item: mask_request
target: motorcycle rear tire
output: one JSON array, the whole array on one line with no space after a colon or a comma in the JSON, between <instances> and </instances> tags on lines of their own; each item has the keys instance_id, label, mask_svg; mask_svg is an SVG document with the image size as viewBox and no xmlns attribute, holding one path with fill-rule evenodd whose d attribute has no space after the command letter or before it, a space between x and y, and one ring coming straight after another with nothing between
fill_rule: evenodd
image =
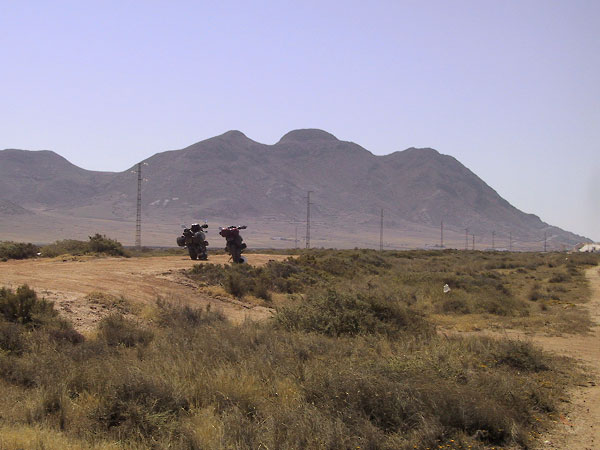
<instances>
[{"instance_id":1,"label":"motorcycle rear tire","mask_svg":"<svg viewBox=\"0 0 600 450\"><path fill-rule=\"evenodd\" d=\"M241 257L241 248L235 245L232 245L231 248L231 255L234 263L238 264L242 262Z\"/></svg>"}]
</instances>

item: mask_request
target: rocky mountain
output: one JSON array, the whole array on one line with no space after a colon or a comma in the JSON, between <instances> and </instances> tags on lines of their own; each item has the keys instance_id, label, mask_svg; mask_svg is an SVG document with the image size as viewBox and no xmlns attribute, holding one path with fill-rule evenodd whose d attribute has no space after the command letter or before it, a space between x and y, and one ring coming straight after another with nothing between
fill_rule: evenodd
<instances>
[{"instance_id":1,"label":"rocky mountain","mask_svg":"<svg viewBox=\"0 0 600 450\"><path fill-rule=\"evenodd\" d=\"M159 153L143 161L143 216L152 223L183 222L199 219L250 221L266 229L277 224L301 223L305 216L307 191L312 191L312 214L316 226L324 230L342 226L350 237L354 229L378 224L381 208L385 215L385 227L400 233L422 233L430 237L435 235L442 220L447 232L461 240L465 229L480 236L493 230L499 237L511 234L516 242L538 242L545 234L556 245L572 245L587 239L542 222L537 216L519 211L502 198L488 185L454 158L431 149L413 148L378 157L355 143L343 141L322 130L307 129L290 131L272 146L253 141L237 130L197 143L183 149ZM58 210L63 216L129 222L135 217L136 177L131 168L121 173L92 172L76 167L54 152L0 151L0 197L27 210Z\"/></svg>"}]
</instances>

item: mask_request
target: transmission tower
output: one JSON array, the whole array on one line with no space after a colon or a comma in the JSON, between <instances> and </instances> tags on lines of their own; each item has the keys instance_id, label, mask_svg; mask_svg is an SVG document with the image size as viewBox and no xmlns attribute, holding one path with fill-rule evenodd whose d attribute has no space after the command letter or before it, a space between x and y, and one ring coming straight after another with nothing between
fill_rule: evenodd
<instances>
[{"instance_id":1,"label":"transmission tower","mask_svg":"<svg viewBox=\"0 0 600 450\"><path fill-rule=\"evenodd\" d=\"M444 247L443 234L443 221L442 219L440 226L440 233L441 231L440 240L440 247L442 248Z\"/></svg>"},{"instance_id":2,"label":"transmission tower","mask_svg":"<svg viewBox=\"0 0 600 450\"><path fill-rule=\"evenodd\" d=\"M495 231L493 231L492 234L492 249L495 250Z\"/></svg>"},{"instance_id":3,"label":"transmission tower","mask_svg":"<svg viewBox=\"0 0 600 450\"><path fill-rule=\"evenodd\" d=\"M138 249L141 248L141 198L142 176L142 163L137 163L137 200L136 223L136 230L135 245Z\"/></svg>"},{"instance_id":4,"label":"transmission tower","mask_svg":"<svg viewBox=\"0 0 600 450\"><path fill-rule=\"evenodd\" d=\"M383 251L383 217L384 211L385 210L381 209L380 228L380 251Z\"/></svg>"},{"instance_id":5,"label":"transmission tower","mask_svg":"<svg viewBox=\"0 0 600 450\"><path fill-rule=\"evenodd\" d=\"M308 190L307 195L307 209L306 230L306 248L309 249L310 247L310 208L311 204L310 199L310 195L313 191Z\"/></svg>"},{"instance_id":6,"label":"transmission tower","mask_svg":"<svg viewBox=\"0 0 600 450\"><path fill-rule=\"evenodd\" d=\"M473 233L472 238L472 250L475 250L475 236Z\"/></svg>"},{"instance_id":7,"label":"transmission tower","mask_svg":"<svg viewBox=\"0 0 600 450\"><path fill-rule=\"evenodd\" d=\"M509 251L513 252L512 251L512 232L509 232Z\"/></svg>"},{"instance_id":8,"label":"transmission tower","mask_svg":"<svg viewBox=\"0 0 600 450\"><path fill-rule=\"evenodd\" d=\"M547 252L547 232L544 232L544 252Z\"/></svg>"}]
</instances>

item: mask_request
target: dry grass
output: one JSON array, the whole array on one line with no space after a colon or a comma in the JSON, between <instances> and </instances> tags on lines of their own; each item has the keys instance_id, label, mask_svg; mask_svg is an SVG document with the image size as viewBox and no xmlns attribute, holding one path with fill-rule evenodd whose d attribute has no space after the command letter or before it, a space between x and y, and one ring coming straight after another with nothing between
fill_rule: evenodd
<instances>
[{"instance_id":1,"label":"dry grass","mask_svg":"<svg viewBox=\"0 0 600 450\"><path fill-rule=\"evenodd\" d=\"M566 321L552 310L566 304L527 298L532 287L545 294L562 285L561 302L585 302L580 269L592 260L561 263L557 255L492 255L412 252L383 254L359 251L306 253L294 260L234 272L239 278L269 279L268 291L280 306L273 321L232 325L218 312L159 301L154 307L142 310L140 319L115 315L102 319L97 332L83 341L57 337L55 320L40 320L35 326L3 320L0 328L0 448L42 448L315 449L451 449L530 448L538 432L552 420L566 388L576 375L570 362L552 357L526 342L471 336L446 337L433 332L437 322L452 327L477 317L483 326L496 322L500 327L520 321L529 326L538 319ZM209 289L225 289L228 273L212 267L209 275L225 285L206 283ZM102 303L120 301L94 293L89 300ZM452 297L442 294L443 282L452 285ZM581 327L582 317L574 317L571 327ZM540 309L540 301L548 302L546 311Z\"/></svg>"}]
</instances>

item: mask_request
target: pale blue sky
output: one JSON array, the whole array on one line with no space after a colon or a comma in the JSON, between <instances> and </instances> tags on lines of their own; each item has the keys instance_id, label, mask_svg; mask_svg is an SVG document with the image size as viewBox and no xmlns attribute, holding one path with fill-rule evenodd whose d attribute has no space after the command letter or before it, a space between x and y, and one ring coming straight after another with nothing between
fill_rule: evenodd
<instances>
[{"instance_id":1,"label":"pale blue sky","mask_svg":"<svg viewBox=\"0 0 600 450\"><path fill-rule=\"evenodd\" d=\"M515 206L550 223L600 240L600 1L489 1L222 1L0 1L0 148L51 149L85 169L121 171L159 151L180 148L235 128L257 141L272 144L291 129L313 127L327 130L343 140L351 140L380 155L411 147L432 147L461 161Z\"/></svg>"}]
</instances>

